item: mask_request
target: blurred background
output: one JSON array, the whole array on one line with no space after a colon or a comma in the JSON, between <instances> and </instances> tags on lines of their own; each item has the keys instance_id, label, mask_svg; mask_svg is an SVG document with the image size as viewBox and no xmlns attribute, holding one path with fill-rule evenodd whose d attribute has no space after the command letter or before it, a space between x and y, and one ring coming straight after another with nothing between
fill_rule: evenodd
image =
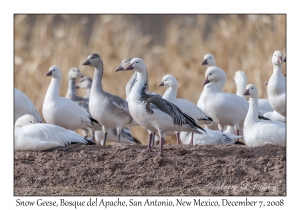
<instances>
[{"instance_id":1,"label":"blurred background","mask_svg":"<svg viewBox=\"0 0 300 210\"><path fill-rule=\"evenodd\" d=\"M279 50L286 54L286 15L14 15L14 86L27 95L33 102L41 116L44 98L51 78L45 76L51 65L58 65L63 73L63 79L60 91L61 97L66 95L68 84L67 74L71 67L78 67L84 76L93 77L94 69L82 65L88 55L92 53L99 53L104 63L103 87L105 91L119 96L125 99L125 86L133 72L114 72L123 59L130 57L141 57L145 62L149 72L149 90L162 94L166 91L166 87L157 87L165 74L172 74L178 79L179 88L177 97L186 99L196 104L203 89L202 84L206 67L200 65L205 54L210 53L214 55L218 66L226 72L227 81L223 90L236 94L236 87L233 81L234 75L237 70L242 70L247 74L248 82L257 85L260 98L267 98L265 82L267 82L273 71L271 60L272 55L275 50ZM147 132L139 127L131 128L133 135L146 145L147 142ZM175 143L175 137L168 137L166 142ZM81 90L76 93L84 97L85 91ZM285 75L285 63L282 71Z\"/></svg>"}]
</instances>

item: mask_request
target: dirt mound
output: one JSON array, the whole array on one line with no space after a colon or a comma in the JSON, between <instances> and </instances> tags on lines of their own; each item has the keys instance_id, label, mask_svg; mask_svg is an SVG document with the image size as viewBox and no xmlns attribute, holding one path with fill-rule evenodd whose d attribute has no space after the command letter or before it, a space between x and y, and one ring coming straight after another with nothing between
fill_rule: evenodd
<instances>
[{"instance_id":1,"label":"dirt mound","mask_svg":"<svg viewBox=\"0 0 300 210\"><path fill-rule=\"evenodd\" d=\"M168 145L164 146L165 157L158 157L159 147L154 147L154 153L145 152L146 146L126 145L102 146L91 146L83 145L68 151L36 152L26 151L19 151L14 154L14 196L25 195L125 195L191 195L195 196L202 195L286 195L286 145L268 145L254 148L238 145L214 145L204 146Z\"/></svg>"}]
</instances>

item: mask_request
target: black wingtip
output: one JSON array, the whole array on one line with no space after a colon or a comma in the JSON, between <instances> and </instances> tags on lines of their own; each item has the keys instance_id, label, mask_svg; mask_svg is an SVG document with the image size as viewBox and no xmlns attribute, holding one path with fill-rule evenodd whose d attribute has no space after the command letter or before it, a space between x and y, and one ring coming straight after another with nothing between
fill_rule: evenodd
<instances>
[{"instance_id":1,"label":"black wingtip","mask_svg":"<svg viewBox=\"0 0 300 210\"><path fill-rule=\"evenodd\" d=\"M86 145L95 145L97 144L93 141L88 139L84 139L87 141Z\"/></svg>"},{"instance_id":2,"label":"black wingtip","mask_svg":"<svg viewBox=\"0 0 300 210\"><path fill-rule=\"evenodd\" d=\"M197 127L202 130L206 133L208 133L204 130L206 129L204 129L198 125Z\"/></svg>"},{"instance_id":3,"label":"black wingtip","mask_svg":"<svg viewBox=\"0 0 300 210\"><path fill-rule=\"evenodd\" d=\"M263 116L258 115L260 116L257 117L261 120L270 120L270 119Z\"/></svg>"},{"instance_id":4,"label":"black wingtip","mask_svg":"<svg viewBox=\"0 0 300 210\"><path fill-rule=\"evenodd\" d=\"M246 144L240 141L235 141L235 144L244 145Z\"/></svg>"},{"instance_id":5,"label":"black wingtip","mask_svg":"<svg viewBox=\"0 0 300 210\"><path fill-rule=\"evenodd\" d=\"M97 123L98 124L100 123L96 120L90 117L89 117L91 121L91 124L94 125L93 122Z\"/></svg>"}]
</instances>

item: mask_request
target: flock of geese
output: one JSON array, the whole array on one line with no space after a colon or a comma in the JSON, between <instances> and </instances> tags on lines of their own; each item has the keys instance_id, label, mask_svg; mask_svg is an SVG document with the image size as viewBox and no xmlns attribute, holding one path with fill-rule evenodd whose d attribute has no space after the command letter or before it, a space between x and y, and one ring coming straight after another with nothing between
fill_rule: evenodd
<instances>
[{"instance_id":1,"label":"flock of geese","mask_svg":"<svg viewBox=\"0 0 300 210\"><path fill-rule=\"evenodd\" d=\"M30 99L23 93L15 88L14 96L15 150L28 150L37 151L53 149L69 149L76 145L87 144L95 144L106 145L106 141L128 144L141 144L132 135L129 128L133 126L140 126L148 131L148 146L147 151L152 152L152 147L159 139L160 143L160 150L159 155L163 156L163 148L165 136L176 135L177 144L203 145L208 144L245 144L249 146L258 146L270 143L286 144L286 85L285 77L282 73L282 65L286 60L280 51L275 51L272 57L273 73L267 83L268 99L258 99L258 91L254 84L247 84L247 75L242 71L237 71L234 80L237 86L236 95L222 91L226 81L226 74L221 68L217 67L215 57L210 54L206 54L201 64L207 66L203 83L204 88L196 105L188 100L177 98L178 82L175 77L169 74L164 76L158 87L166 85L167 89L163 96L148 90L148 72L145 62L140 58L129 58L122 61L116 72L129 71L135 71L126 86L126 100L105 91L102 86L103 62L100 56L95 53L89 55L83 65L94 68L94 75L93 79L83 76L78 68L74 67L69 70L68 77L69 86L66 97L60 97L59 92L63 76L58 66L51 66L46 76L52 77L44 100L42 111L46 123L43 123L41 117ZM78 88L86 89L86 94L83 98L75 94ZM82 129L83 137L73 131ZM239 140L243 137L244 143ZM249 102L245 98L249 96ZM78 77L80 81L76 84Z\"/></svg>"}]
</instances>

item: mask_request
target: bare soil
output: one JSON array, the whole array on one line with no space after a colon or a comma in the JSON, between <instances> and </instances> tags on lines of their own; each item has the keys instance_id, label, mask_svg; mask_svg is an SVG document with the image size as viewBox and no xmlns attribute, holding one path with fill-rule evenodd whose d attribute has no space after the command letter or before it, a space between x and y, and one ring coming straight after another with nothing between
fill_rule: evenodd
<instances>
[{"instance_id":1,"label":"bare soil","mask_svg":"<svg viewBox=\"0 0 300 210\"><path fill-rule=\"evenodd\" d=\"M240 145L216 145L200 146L178 145L168 144L164 146L165 157L157 156L160 146L154 147L154 153L145 152L146 146L142 145L125 145L117 144L113 146L99 146L83 145L68 151L37 152L29 151L16 151L14 155L14 196L29 195L87 195L91 196L112 195L161 195L175 196L190 195L197 196L206 195L275 195L286 196L286 145L267 145L257 148Z\"/></svg>"}]
</instances>

